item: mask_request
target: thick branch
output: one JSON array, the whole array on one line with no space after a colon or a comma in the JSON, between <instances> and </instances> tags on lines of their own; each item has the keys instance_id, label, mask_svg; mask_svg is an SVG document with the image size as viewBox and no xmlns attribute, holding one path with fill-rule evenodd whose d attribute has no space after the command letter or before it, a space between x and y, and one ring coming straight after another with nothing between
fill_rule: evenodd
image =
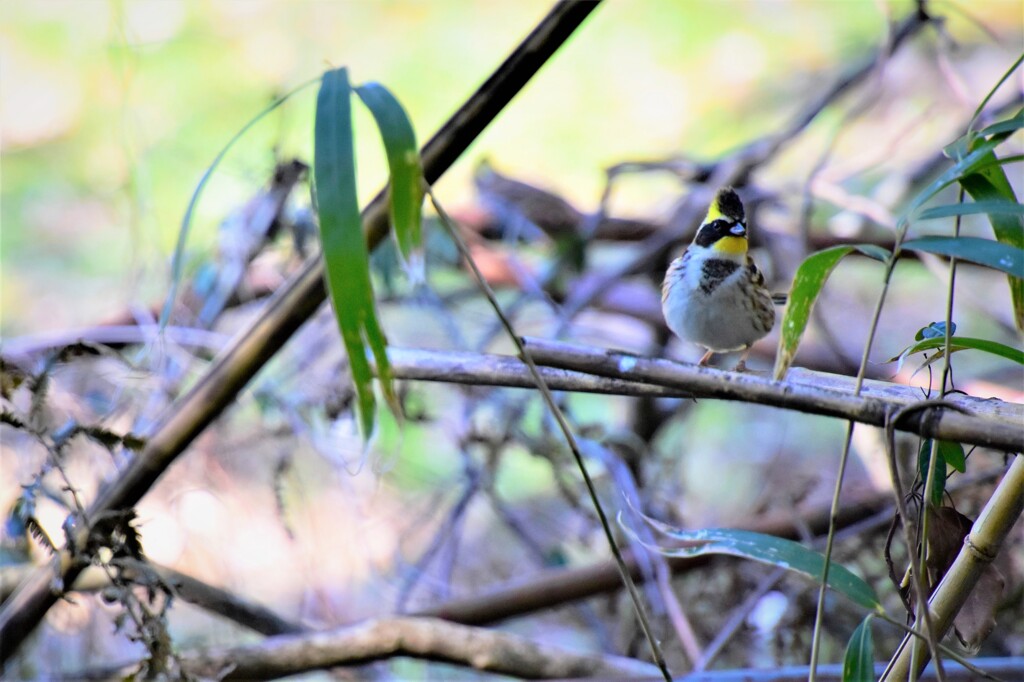
<instances>
[{"instance_id":1,"label":"thick branch","mask_svg":"<svg viewBox=\"0 0 1024 682\"><path fill-rule=\"evenodd\" d=\"M608 655L576 653L548 645L539 644L517 635L465 626L428 618L401 617L371 621L331 631L270 637L255 645L208 649L182 653L181 658L185 671L205 679L252 680L270 679L339 666L355 666L402 656L454 664L488 672L529 679L600 677L614 679L649 677L659 674L655 666L633 659Z\"/></svg>"}]
</instances>

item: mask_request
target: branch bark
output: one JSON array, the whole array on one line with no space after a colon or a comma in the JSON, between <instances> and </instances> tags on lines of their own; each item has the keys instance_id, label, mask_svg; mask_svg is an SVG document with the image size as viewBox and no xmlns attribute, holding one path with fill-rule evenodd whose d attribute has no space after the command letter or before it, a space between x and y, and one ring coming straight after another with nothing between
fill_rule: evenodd
<instances>
[{"instance_id":1,"label":"branch bark","mask_svg":"<svg viewBox=\"0 0 1024 682\"><path fill-rule=\"evenodd\" d=\"M183 653L180 657L187 672L205 679L254 680L270 679L339 666L363 665L400 656L443 662L522 679L580 678L598 677L612 679L652 678L659 674L656 666L634 659L609 655L576 653L507 633L455 624L432 618L400 617L370 621L339 629L314 633L270 637L255 645L197 650Z\"/></svg>"},{"instance_id":2,"label":"branch bark","mask_svg":"<svg viewBox=\"0 0 1024 682\"><path fill-rule=\"evenodd\" d=\"M261 634L268 635L294 634L309 631L303 625L285 619L264 606L169 567L157 564L132 560L120 560L124 568L124 578L142 585L150 583L154 574L172 589L175 597ZM0 567L0 602L6 599L18 584L27 578L37 567L32 564L13 564ZM107 587L111 584L108 575L99 567L91 566L80 574L71 589L77 592L93 592Z\"/></svg>"},{"instance_id":3,"label":"branch bark","mask_svg":"<svg viewBox=\"0 0 1024 682\"><path fill-rule=\"evenodd\" d=\"M860 396L854 396L854 378L795 368L782 383L753 373L737 373L589 347L528 338L526 347L553 389L573 391L615 393L626 395L674 395L748 402L845 419L880 427L885 425L886 414L921 400L920 389L879 381L866 380ZM1024 452L1024 405L957 394L949 398L970 414L963 414L939 408L923 410L901 421L897 428L923 436L979 445L1009 452ZM476 385L491 385L531 388L534 384L525 365L511 356L401 349L390 349L389 354L397 378Z\"/></svg>"}]
</instances>

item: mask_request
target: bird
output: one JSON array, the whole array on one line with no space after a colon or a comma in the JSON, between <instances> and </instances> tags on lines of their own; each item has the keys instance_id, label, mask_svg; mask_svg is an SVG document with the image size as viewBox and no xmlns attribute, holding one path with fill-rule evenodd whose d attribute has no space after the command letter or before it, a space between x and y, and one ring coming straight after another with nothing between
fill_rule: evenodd
<instances>
[{"instance_id":1,"label":"bird","mask_svg":"<svg viewBox=\"0 0 1024 682\"><path fill-rule=\"evenodd\" d=\"M703 347L707 351L698 364L704 367L715 353L742 350L743 354L734 369L741 372L746 370L746 360L753 343L767 335L775 324L775 312L772 295L766 287L764 276L748 253L748 235L743 204L733 187L723 187L716 194L703 221L687 249L668 266L662 287L662 311L669 329L683 340Z\"/></svg>"}]
</instances>

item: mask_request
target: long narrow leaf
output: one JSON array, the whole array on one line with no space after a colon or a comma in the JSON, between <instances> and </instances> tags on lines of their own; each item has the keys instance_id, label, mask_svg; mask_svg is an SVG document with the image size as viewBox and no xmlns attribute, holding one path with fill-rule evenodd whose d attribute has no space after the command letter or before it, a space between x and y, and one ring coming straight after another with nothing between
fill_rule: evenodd
<instances>
[{"instance_id":1,"label":"long narrow leaf","mask_svg":"<svg viewBox=\"0 0 1024 682\"><path fill-rule=\"evenodd\" d=\"M373 115L381 135L389 167L390 179L389 193L394 234L401 254L407 264L414 279L423 279L422 203L424 198L422 165L412 124L405 110L391 92L380 83L369 83L355 88L356 92Z\"/></svg>"},{"instance_id":2,"label":"long narrow leaf","mask_svg":"<svg viewBox=\"0 0 1024 682\"><path fill-rule=\"evenodd\" d=\"M1000 144L1001 140L995 139L983 140L977 147L958 160L949 168L917 195L904 212L899 221L899 225L904 226L914 219L919 209L940 191L946 187L956 182L961 178L976 172L984 165L990 152Z\"/></svg>"},{"instance_id":3,"label":"long narrow leaf","mask_svg":"<svg viewBox=\"0 0 1024 682\"><path fill-rule=\"evenodd\" d=\"M939 440L936 455L936 470L933 476L933 483L931 491L927 498L930 503L937 506L941 505L942 499L945 489L947 469L943 454L942 444L958 445ZM926 483L931 465L931 452L934 443L933 439L924 439L921 444L918 456L918 472L922 486Z\"/></svg>"},{"instance_id":4,"label":"long narrow leaf","mask_svg":"<svg viewBox=\"0 0 1024 682\"><path fill-rule=\"evenodd\" d=\"M998 82L988 91L976 109L969 124L969 129L973 128L974 124L998 89L1006 82L1013 73L1021 64L1024 59L1024 54L1021 54L1002 76Z\"/></svg>"},{"instance_id":5,"label":"long narrow leaf","mask_svg":"<svg viewBox=\"0 0 1024 682\"><path fill-rule=\"evenodd\" d=\"M373 376L364 343L368 338L377 360L379 374L383 379L391 374L376 313L369 274L368 253L362 229L357 195L351 107L351 88L346 68L325 72L318 95L315 125L314 178L325 268L328 290L346 349L357 397L357 410L363 435L367 438L373 433L376 405L372 380Z\"/></svg>"},{"instance_id":6,"label":"long narrow leaf","mask_svg":"<svg viewBox=\"0 0 1024 682\"><path fill-rule=\"evenodd\" d=\"M978 134L983 137L987 137L998 134L1011 133L1024 127L1024 108L1015 115L1009 119L995 123L981 130Z\"/></svg>"},{"instance_id":7,"label":"long narrow leaf","mask_svg":"<svg viewBox=\"0 0 1024 682\"><path fill-rule=\"evenodd\" d=\"M928 220L945 218L960 215L968 215L985 214L1003 216L1019 216L1024 215L1024 205L1014 201L998 200L984 200L971 203L961 203L937 206L924 211L918 216L918 220Z\"/></svg>"},{"instance_id":8,"label":"long narrow leaf","mask_svg":"<svg viewBox=\"0 0 1024 682\"><path fill-rule=\"evenodd\" d=\"M993 165L960 179L961 185L977 203L985 203L999 201L1016 203L1016 196L1001 166ZM989 213L989 220L996 238L1002 244L1019 249L1024 248L1024 218L1019 214L1011 214ZM1019 272L1009 274L1008 281L1010 288L1015 321L1019 330L1024 331L1024 273Z\"/></svg>"},{"instance_id":9,"label":"long narrow leaf","mask_svg":"<svg viewBox=\"0 0 1024 682\"><path fill-rule=\"evenodd\" d=\"M636 540L650 549L668 557L691 557L709 554L722 554L740 557L783 568L803 575L820 583L825 563L823 555L794 541L751 531L736 529L704 529L692 531L677 530L648 517L644 517L646 522L663 534L686 545L678 548L667 548L645 544L631 528L625 528ZM873 611L881 610L881 605L873 589L863 580L841 565L833 563L829 570L828 586L857 604Z\"/></svg>"},{"instance_id":10,"label":"long narrow leaf","mask_svg":"<svg viewBox=\"0 0 1024 682\"><path fill-rule=\"evenodd\" d=\"M855 250L877 259L888 257L889 252L874 245L842 245L818 252L805 259L796 272L783 316L779 343L774 371L774 379L780 380L784 377L795 355L801 339L804 333L814 305L827 279L840 260Z\"/></svg>"},{"instance_id":11,"label":"long narrow leaf","mask_svg":"<svg viewBox=\"0 0 1024 682\"><path fill-rule=\"evenodd\" d=\"M905 242L901 247L905 250L921 251L953 257L986 266L1018 277L1024 274L1024 249L988 239L969 237L954 237L926 236Z\"/></svg>"},{"instance_id":12,"label":"long narrow leaf","mask_svg":"<svg viewBox=\"0 0 1024 682\"><path fill-rule=\"evenodd\" d=\"M874 652L871 625L872 615L868 614L857 627L848 643L844 657L842 681L847 682L873 682L875 678L874 673Z\"/></svg>"},{"instance_id":13,"label":"long narrow leaf","mask_svg":"<svg viewBox=\"0 0 1024 682\"><path fill-rule=\"evenodd\" d=\"M970 349L986 352L1012 361L1024 365L1024 351L991 340L970 337L952 336L950 346L950 353ZM923 339L911 346L889 361L893 362L912 354L928 350L940 349L945 347L945 337Z\"/></svg>"}]
</instances>

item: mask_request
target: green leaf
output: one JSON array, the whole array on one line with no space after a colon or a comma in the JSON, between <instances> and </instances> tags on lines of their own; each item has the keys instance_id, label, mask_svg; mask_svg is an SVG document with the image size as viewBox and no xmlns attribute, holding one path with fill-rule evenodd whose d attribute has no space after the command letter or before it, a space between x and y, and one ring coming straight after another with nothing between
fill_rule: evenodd
<instances>
[{"instance_id":1,"label":"green leaf","mask_svg":"<svg viewBox=\"0 0 1024 682\"><path fill-rule=\"evenodd\" d=\"M883 263L888 261L892 254L888 249L874 244L860 244L852 246L860 253L868 257Z\"/></svg>"},{"instance_id":2,"label":"green leaf","mask_svg":"<svg viewBox=\"0 0 1024 682\"><path fill-rule=\"evenodd\" d=\"M989 137L993 135L1011 133L1024 127L1024 108L1019 111L1012 118L990 125L977 133L983 137Z\"/></svg>"},{"instance_id":3,"label":"green leaf","mask_svg":"<svg viewBox=\"0 0 1024 682\"><path fill-rule=\"evenodd\" d=\"M962 444L951 441L940 440L937 445L936 460L936 470L933 480L933 486L929 499L933 505L941 505L946 481L947 465L962 473L966 472L966 458ZM931 460L932 439L925 439L922 443L919 452L919 472L922 483L926 483Z\"/></svg>"},{"instance_id":4,"label":"green leaf","mask_svg":"<svg viewBox=\"0 0 1024 682\"><path fill-rule=\"evenodd\" d=\"M801 339L808 323L813 306L827 279L840 260L855 250L882 261L886 259L892 254L874 244L836 246L811 255L800 265L794 277L783 316L779 344L774 371L774 380L781 380L785 375L794 358Z\"/></svg>"},{"instance_id":5,"label":"green leaf","mask_svg":"<svg viewBox=\"0 0 1024 682\"><path fill-rule=\"evenodd\" d=\"M318 93L315 126L314 182L328 290L346 349L357 397L357 411L363 436L368 439L374 428L376 403L373 388L373 374L366 354L366 343L370 346L376 360L380 381L386 395L393 394L393 377L386 353L386 342L378 321L369 273L368 254L358 205L351 106L351 90L347 70L340 68L325 73Z\"/></svg>"},{"instance_id":6,"label":"green leaf","mask_svg":"<svg viewBox=\"0 0 1024 682\"><path fill-rule=\"evenodd\" d=\"M940 450L940 454L945 463L961 474L966 472L966 456L962 444L957 442L944 441L940 441L939 446Z\"/></svg>"},{"instance_id":7,"label":"green leaf","mask_svg":"<svg viewBox=\"0 0 1024 682\"><path fill-rule=\"evenodd\" d=\"M963 178L960 182L966 192L977 202L1000 201L1016 203L1016 197L1003 169L998 166L991 166ZM1001 214L989 214L989 219L998 242L1009 247L1024 248L1024 219L1021 215ZM1016 325L1019 330L1024 331L1024 278L1020 269L1015 273L1009 273L1008 281L1011 291L1011 297Z\"/></svg>"},{"instance_id":8,"label":"green leaf","mask_svg":"<svg viewBox=\"0 0 1024 682\"><path fill-rule=\"evenodd\" d=\"M901 249L928 252L953 257L979 264L1014 275L1024 274L1024 249L988 239L969 237L954 237L926 236L904 242Z\"/></svg>"},{"instance_id":9,"label":"green leaf","mask_svg":"<svg viewBox=\"0 0 1024 682\"><path fill-rule=\"evenodd\" d=\"M1024 53L1022 53L1002 76L998 82L988 91L976 109L969 124L969 130L973 128L974 124L984 110L988 103L998 90L1010 77L1013 73L1021 64L1024 59Z\"/></svg>"},{"instance_id":10,"label":"green leaf","mask_svg":"<svg viewBox=\"0 0 1024 682\"><path fill-rule=\"evenodd\" d=\"M940 440L940 446L936 454L936 469L933 479L933 485L928 500L935 506L941 505L943 494L945 490L946 474L946 464L944 459ZM932 439L924 439L919 450L919 474L922 484L926 483L931 461Z\"/></svg>"},{"instance_id":11,"label":"green leaf","mask_svg":"<svg viewBox=\"0 0 1024 682\"><path fill-rule=\"evenodd\" d=\"M918 216L918 220L929 220L950 217L960 215L970 215L979 214L1017 216L1024 215L1024 205L1012 201L994 200L992 201L979 201L972 203L961 203L937 206L924 211Z\"/></svg>"},{"instance_id":12,"label":"green leaf","mask_svg":"<svg viewBox=\"0 0 1024 682\"><path fill-rule=\"evenodd\" d=\"M868 614L857 627L848 643L844 657L842 681L847 682L874 682L875 678L874 671L874 661L873 640L871 628L872 615Z\"/></svg>"},{"instance_id":13,"label":"green leaf","mask_svg":"<svg viewBox=\"0 0 1024 682\"><path fill-rule=\"evenodd\" d=\"M825 563L823 555L791 540L740 529L708 529L685 531L674 529L654 519L644 516L645 521L661 533L686 544L678 548L665 548L646 544L631 528L625 527L636 541L667 557L691 557L709 554L723 554L741 557L793 571L820 583ZM871 610L881 611L882 607L873 589L863 580L841 565L832 563L829 570L828 586L859 605Z\"/></svg>"},{"instance_id":14,"label":"green leaf","mask_svg":"<svg viewBox=\"0 0 1024 682\"><path fill-rule=\"evenodd\" d=\"M391 92L381 84L369 83L355 88L356 92L373 115L381 134L389 166L390 180L389 193L394 234L401 254L410 271L410 276L416 281L423 281L422 205L424 197L422 164L413 127L407 113Z\"/></svg>"},{"instance_id":15,"label":"green leaf","mask_svg":"<svg viewBox=\"0 0 1024 682\"><path fill-rule=\"evenodd\" d=\"M952 337L950 341L950 352L956 352L969 349L983 351L1015 362L1024 365L1024 351L994 341L969 337ZM897 356L887 360L893 362L912 354L928 350L941 349L945 347L944 336L934 338L925 338L906 349Z\"/></svg>"},{"instance_id":16,"label":"green leaf","mask_svg":"<svg viewBox=\"0 0 1024 682\"><path fill-rule=\"evenodd\" d=\"M981 141L975 148L959 159L949 168L917 195L904 212L898 222L900 227L904 227L915 218L919 209L942 189L958 181L963 177L977 172L990 162L989 155L1002 141L994 138Z\"/></svg>"}]
</instances>

